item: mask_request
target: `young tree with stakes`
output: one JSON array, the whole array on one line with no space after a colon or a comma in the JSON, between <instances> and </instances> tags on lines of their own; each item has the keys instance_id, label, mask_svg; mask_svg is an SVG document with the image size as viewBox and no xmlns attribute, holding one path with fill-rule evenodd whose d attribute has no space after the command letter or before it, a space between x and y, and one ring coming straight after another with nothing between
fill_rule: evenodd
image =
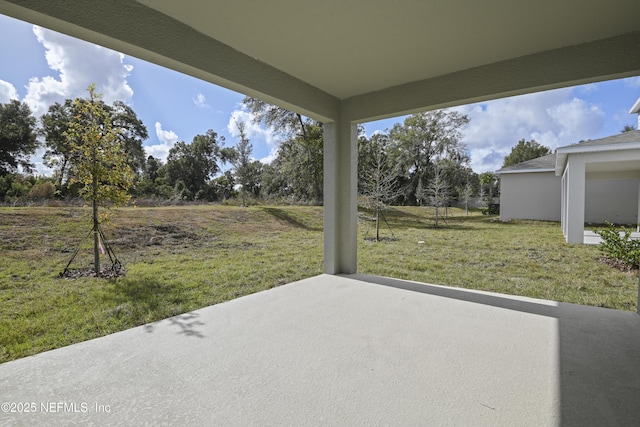
<instances>
[{"instance_id":1,"label":"young tree with stakes","mask_svg":"<svg viewBox=\"0 0 640 427\"><path fill-rule=\"evenodd\" d=\"M70 161L76 169L72 180L80 185L80 192L86 203L92 205L92 212L94 251L94 272L96 276L100 276L100 240L101 236L98 211L99 206L105 207L126 205L130 197L128 191L133 181L133 173L127 161L127 155L117 131L113 127L106 112L100 105L101 95L96 93L94 83L88 87L89 99L84 102L78 99L74 101L77 113L65 134L71 148L72 155Z\"/></svg>"},{"instance_id":2,"label":"young tree with stakes","mask_svg":"<svg viewBox=\"0 0 640 427\"><path fill-rule=\"evenodd\" d=\"M465 215L469 215L469 202L470 200L473 196L473 188L470 182L468 176L464 187L461 189L460 194L461 198L464 203L465 207Z\"/></svg>"},{"instance_id":3,"label":"young tree with stakes","mask_svg":"<svg viewBox=\"0 0 640 427\"><path fill-rule=\"evenodd\" d=\"M361 196L365 198L373 209L375 213L376 241L380 241L380 217L381 213L391 201L403 194L403 189L399 188L398 175L394 168L390 164L387 152L390 141L389 140L389 134L379 133L372 135L371 140L361 139L360 144L360 157L368 161L361 161L359 191Z\"/></svg>"},{"instance_id":4,"label":"young tree with stakes","mask_svg":"<svg viewBox=\"0 0 640 427\"><path fill-rule=\"evenodd\" d=\"M457 191L459 200L463 202L465 207L465 215L469 215L469 204L475 192L474 190L474 186L471 179L474 175L477 180L477 175L473 171L468 165L470 160L466 160L464 163L463 172L461 177L462 179L457 186Z\"/></svg>"},{"instance_id":5,"label":"young tree with stakes","mask_svg":"<svg viewBox=\"0 0 640 427\"><path fill-rule=\"evenodd\" d=\"M446 178L443 168L440 166L437 160L434 164L434 175L426 189L421 196L424 198L434 206L435 210L435 228L439 228L439 207L444 206L448 203L450 186Z\"/></svg>"}]
</instances>

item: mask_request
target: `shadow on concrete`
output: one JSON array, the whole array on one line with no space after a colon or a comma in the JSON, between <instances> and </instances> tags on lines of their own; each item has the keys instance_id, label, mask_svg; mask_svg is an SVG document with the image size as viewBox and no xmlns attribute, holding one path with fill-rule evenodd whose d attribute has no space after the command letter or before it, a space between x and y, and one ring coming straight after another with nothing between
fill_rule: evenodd
<instances>
[{"instance_id":1,"label":"shadow on concrete","mask_svg":"<svg viewBox=\"0 0 640 427\"><path fill-rule=\"evenodd\" d=\"M561 425L575 426L592 425L637 425L640 421L640 314L602 308L563 303L539 303L517 297L511 298L488 293L465 290L361 274L354 274L347 277L373 284L449 298L542 316L557 318L559 343L558 366Z\"/></svg>"},{"instance_id":2,"label":"shadow on concrete","mask_svg":"<svg viewBox=\"0 0 640 427\"><path fill-rule=\"evenodd\" d=\"M149 318L164 319L179 328L179 334L203 338L205 336L195 328L205 325L197 319L198 314L190 312L175 316L179 305L170 303L182 292L182 287L174 283L161 281L154 277L142 275L134 277L125 277L112 281L113 292L106 292L104 297L113 307L113 315L118 317L120 312L129 317L133 317L138 325L144 325L145 332L152 332L159 322L146 324Z\"/></svg>"},{"instance_id":3,"label":"shadow on concrete","mask_svg":"<svg viewBox=\"0 0 640 427\"><path fill-rule=\"evenodd\" d=\"M204 334L198 330L198 329L206 324L199 320L198 319L200 315L194 312L190 312L179 315L164 320L161 322L169 322L171 326L175 326L179 328L179 333L189 337L205 338ZM152 333L157 324L157 323L143 325L145 332Z\"/></svg>"}]
</instances>

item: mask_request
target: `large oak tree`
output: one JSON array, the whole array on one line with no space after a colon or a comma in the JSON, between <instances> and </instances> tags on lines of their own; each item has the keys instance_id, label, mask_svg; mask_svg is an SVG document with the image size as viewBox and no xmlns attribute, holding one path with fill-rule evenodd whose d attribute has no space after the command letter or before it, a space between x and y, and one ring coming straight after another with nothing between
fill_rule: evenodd
<instances>
[{"instance_id":1,"label":"large oak tree","mask_svg":"<svg viewBox=\"0 0 640 427\"><path fill-rule=\"evenodd\" d=\"M406 185L406 202L410 204L419 203L423 200L421 196L433 178L435 169L433 165L436 160L448 159L456 163L462 164L468 160L466 148L462 142L462 129L468 124L469 120L467 116L455 111L445 110L437 110L414 114L406 118L402 124L396 124L390 132L392 147L389 153L403 172Z\"/></svg>"},{"instance_id":2,"label":"large oak tree","mask_svg":"<svg viewBox=\"0 0 640 427\"><path fill-rule=\"evenodd\" d=\"M509 155L504 158L503 168L509 166L517 164L544 156L551 153L549 148L540 144L534 140L528 141L521 139L512 149Z\"/></svg>"},{"instance_id":3,"label":"large oak tree","mask_svg":"<svg viewBox=\"0 0 640 427\"><path fill-rule=\"evenodd\" d=\"M17 172L19 167L25 172L31 172L34 166L30 161L30 155L34 154L38 145L36 137L36 121L32 114L30 109L26 103L21 103L15 99L5 104L0 104L0 176L8 173Z\"/></svg>"}]
</instances>

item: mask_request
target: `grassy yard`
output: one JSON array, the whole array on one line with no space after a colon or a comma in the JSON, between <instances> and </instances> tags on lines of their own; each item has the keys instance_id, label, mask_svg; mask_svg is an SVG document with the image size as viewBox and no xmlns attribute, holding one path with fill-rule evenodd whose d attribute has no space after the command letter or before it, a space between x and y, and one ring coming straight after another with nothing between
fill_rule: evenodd
<instances>
[{"instance_id":1,"label":"grassy yard","mask_svg":"<svg viewBox=\"0 0 640 427\"><path fill-rule=\"evenodd\" d=\"M322 273L322 207L254 207L194 206L189 207L138 208L121 209L112 213L112 222L103 228L118 257L126 266L128 275L115 279L81 278L74 280L57 278L78 245L82 247L78 260L70 267L89 267L91 263L91 240L86 236L90 227L89 210L80 208L0 208L0 362L6 361L108 334ZM633 274L616 271L598 261L599 253L595 247L565 245L558 224L539 222L502 223L478 214L466 216L459 210L453 211L442 228L434 229L430 208L394 208L386 214L396 239L376 242L365 239L374 235L371 222L362 219L359 224L359 271L365 273L584 304L628 310L636 310L637 279ZM390 237L388 229L384 228L381 236Z\"/></svg>"},{"instance_id":2,"label":"grassy yard","mask_svg":"<svg viewBox=\"0 0 640 427\"><path fill-rule=\"evenodd\" d=\"M382 242L359 240L359 272L444 285L497 292L558 301L635 311L637 306L638 279L635 273L622 273L598 261L601 255L596 246L565 244L559 223L536 221L516 221L505 223L476 213L468 217L455 208L442 227L435 229L426 208L398 207L386 213L391 228L398 240ZM389 229L383 229L385 238L391 236ZM367 225L360 225L361 233L366 233ZM372 228L368 235L374 235Z\"/></svg>"}]
</instances>

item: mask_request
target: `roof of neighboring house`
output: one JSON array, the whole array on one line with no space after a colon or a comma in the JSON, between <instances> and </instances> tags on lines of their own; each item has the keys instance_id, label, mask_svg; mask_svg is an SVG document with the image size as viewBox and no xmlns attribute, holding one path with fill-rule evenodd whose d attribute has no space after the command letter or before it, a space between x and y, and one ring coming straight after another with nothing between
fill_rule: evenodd
<instances>
[{"instance_id":1,"label":"roof of neighboring house","mask_svg":"<svg viewBox=\"0 0 640 427\"><path fill-rule=\"evenodd\" d=\"M547 155L523 162L505 167L497 171L498 174L513 173L551 172L555 170L556 162L556 154L552 153Z\"/></svg>"},{"instance_id":2,"label":"roof of neighboring house","mask_svg":"<svg viewBox=\"0 0 640 427\"><path fill-rule=\"evenodd\" d=\"M640 129L630 131L594 140L585 141L567 146L559 147L555 153L544 156L500 169L496 173L501 174L512 173L543 172L556 171L562 168L566 162L566 156L571 153L598 151L603 151L640 148Z\"/></svg>"},{"instance_id":3,"label":"roof of neighboring house","mask_svg":"<svg viewBox=\"0 0 640 427\"><path fill-rule=\"evenodd\" d=\"M567 146L559 147L556 151L557 155L555 169L556 175L561 175L566 167L568 154L577 153L591 153L612 151L625 150L636 150L640 149L640 129L630 131L595 140L585 141Z\"/></svg>"},{"instance_id":4,"label":"roof of neighboring house","mask_svg":"<svg viewBox=\"0 0 640 427\"><path fill-rule=\"evenodd\" d=\"M607 137L594 140L583 141L579 143L574 144L567 146L557 148L561 150L572 147L579 147L600 146L616 144L623 143L640 142L640 130L633 130Z\"/></svg>"}]
</instances>

